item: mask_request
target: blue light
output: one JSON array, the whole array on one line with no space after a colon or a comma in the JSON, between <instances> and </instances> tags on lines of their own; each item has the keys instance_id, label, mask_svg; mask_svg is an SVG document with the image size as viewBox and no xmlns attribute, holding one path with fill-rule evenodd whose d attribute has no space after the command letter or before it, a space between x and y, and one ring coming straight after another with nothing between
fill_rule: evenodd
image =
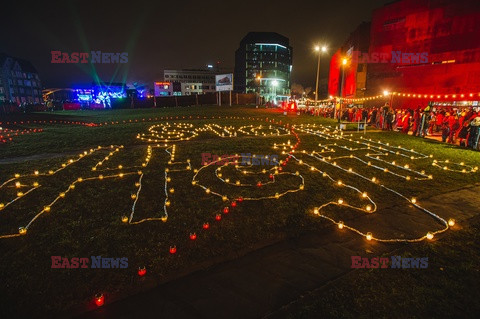
<instances>
[{"instance_id":1,"label":"blue light","mask_svg":"<svg viewBox=\"0 0 480 319\"><path fill-rule=\"evenodd\" d=\"M286 47L282 45L278 44L264 43L255 43L255 45L271 46L278 46L282 48L286 49Z\"/></svg>"},{"instance_id":2,"label":"blue light","mask_svg":"<svg viewBox=\"0 0 480 319\"><path fill-rule=\"evenodd\" d=\"M147 91L145 87L141 87L136 89L137 93L137 97L140 98L145 98L146 96Z\"/></svg>"},{"instance_id":3,"label":"blue light","mask_svg":"<svg viewBox=\"0 0 480 319\"><path fill-rule=\"evenodd\" d=\"M98 94L96 100L95 99L96 104L103 104L104 106L104 108L111 108L111 105L110 94L108 94L105 92L101 92L99 93Z\"/></svg>"},{"instance_id":4,"label":"blue light","mask_svg":"<svg viewBox=\"0 0 480 319\"><path fill-rule=\"evenodd\" d=\"M75 89L76 99L77 101L82 102L86 102L86 103L94 101L93 100L93 90L89 89Z\"/></svg>"}]
</instances>

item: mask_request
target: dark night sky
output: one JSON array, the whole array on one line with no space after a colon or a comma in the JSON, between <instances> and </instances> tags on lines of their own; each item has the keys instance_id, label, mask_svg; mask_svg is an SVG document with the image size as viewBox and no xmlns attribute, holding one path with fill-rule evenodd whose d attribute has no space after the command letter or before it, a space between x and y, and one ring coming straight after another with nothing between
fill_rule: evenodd
<instances>
[{"instance_id":1,"label":"dark night sky","mask_svg":"<svg viewBox=\"0 0 480 319\"><path fill-rule=\"evenodd\" d=\"M196 0L143 1L139 0L125 2L115 1L52 1L24 3L10 0L2 3L0 51L11 55L29 60L35 65L39 72L45 87L68 87L77 84L87 84L92 82L93 66L78 64L51 64L51 50L70 52L89 52L96 49L105 52L128 52L129 60L127 64L93 65L102 80L127 78L127 83L136 82L144 83L152 87L153 81L162 79L163 69L174 68L202 68L208 63L221 62L223 66L234 68L234 54L242 37L249 31L274 31L288 37L293 48L293 65L292 82L312 87L315 83L316 61L313 47L316 42L326 43L331 49L322 62L322 78L326 78L330 55L337 49L360 22L370 20L372 10L392 0L339 0L335 1L251 0L236 1Z\"/></svg>"}]
</instances>

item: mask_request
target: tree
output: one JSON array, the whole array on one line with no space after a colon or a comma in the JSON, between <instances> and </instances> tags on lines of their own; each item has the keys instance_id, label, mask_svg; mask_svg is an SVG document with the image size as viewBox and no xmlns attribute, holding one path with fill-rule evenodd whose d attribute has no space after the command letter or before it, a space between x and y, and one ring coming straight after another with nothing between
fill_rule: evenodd
<instances>
[{"instance_id":1,"label":"tree","mask_svg":"<svg viewBox=\"0 0 480 319\"><path fill-rule=\"evenodd\" d=\"M291 86L291 93L294 95L302 95L304 91L304 89L302 85L297 83L293 83Z\"/></svg>"},{"instance_id":2,"label":"tree","mask_svg":"<svg viewBox=\"0 0 480 319\"><path fill-rule=\"evenodd\" d=\"M308 87L304 89L305 95L307 96L312 92L312 88L310 87Z\"/></svg>"}]
</instances>

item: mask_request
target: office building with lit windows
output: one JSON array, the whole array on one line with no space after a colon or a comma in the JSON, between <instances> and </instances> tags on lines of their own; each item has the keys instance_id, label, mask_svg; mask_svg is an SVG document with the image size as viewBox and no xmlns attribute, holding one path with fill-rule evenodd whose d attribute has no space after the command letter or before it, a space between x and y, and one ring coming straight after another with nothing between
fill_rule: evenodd
<instances>
[{"instance_id":1,"label":"office building with lit windows","mask_svg":"<svg viewBox=\"0 0 480 319\"><path fill-rule=\"evenodd\" d=\"M240 47L236 50L235 57L234 86L235 91L245 93L258 93L267 101L275 102L285 99L290 96L290 79L292 67L292 48L289 44L289 39L277 33L271 32L250 32L240 41Z\"/></svg>"},{"instance_id":2,"label":"office building with lit windows","mask_svg":"<svg viewBox=\"0 0 480 319\"><path fill-rule=\"evenodd\" d=\"M170 82L172 85L172 89L177 87L181 90L173 90L171 95L191 95L208 93L212 93L216 91L215 86L215 75L217 74L217 70L209 69L204 70L200 69L183 69L181 70L164 70L164 82Z\"/></svg>"}]
</instances>

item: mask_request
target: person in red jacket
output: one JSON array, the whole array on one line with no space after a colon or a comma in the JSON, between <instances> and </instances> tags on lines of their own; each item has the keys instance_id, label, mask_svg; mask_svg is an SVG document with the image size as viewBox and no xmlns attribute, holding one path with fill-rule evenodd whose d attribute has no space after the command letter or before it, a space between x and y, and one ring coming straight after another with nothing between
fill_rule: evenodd
<instances>
[{"instance_id":1,"label":"person in red jacket","mask_svg":"<svg viewBox=\"0 0 480 319\"><path fill-rule=\"evenodd\" d=\"M411 112L407 111L406 112L403 118L402 117L403 127L402 132L408 134L408 133L410 126L410 113Z\"/></svg>"},{"instance_id":2,"label":"person in red jacket","mask_svg":"<svg viewBox=\"0 0 480 319\"><path fill-rule=\"evenodd\" d=\"M428 133L429 135L433 135L433 131L436 121L436 116L435 112L432 112L430 119L428 123Z\"/></svg>"},{"instance_id":3,"label":"person in red jacket","mask_svg":"<svg viewBox=\"0 0 480 319\"><path fill-rule=\"evenodd\" d=\"M402 130L403 128L403 118L405 111L401 112L400 110L397 114L397 121L396 126L397 130Z\"/></svg>"},{"instance_id":4,"label":"person in red jacket","mask_svg":"<svg viewBox=\"0 0 480 319\"><path fill-rule=\"evenodd\" d=\"M413 117L413 126L412 130L413 136L417 136L419 134L420 126L419 128L420 124L421 116L420 112L420 108L417 108L417 110L415 110Z\"/></svg>"},{"instance_id":5,"label":"person in red jacket","mask_svg":"<svg viewBox=\"0 0 480 319\"><path fill-rule=\"evenodd\" d=\"M441 111L437 112L436 123L436 132L439 132L440 128L441 130L442 125L445 115L443 110L439 110Z\"/></svg>"},{"instance_id":6,"label":"person in red jacket","mask_svg":"<svg viewBox=\"0 0 480 319\"><path fill-rule=\"evenodd\" d=\"M362 119L362 110L359 108L358 108L355 115L355 122L360 122Z\"/></svg>"},{"instance_id":7,"label":"person in red jacket","mask_svg":"<svg viewBox=\"0 0 480 319\"><path fill-rule=\"evenodd\" d=\"M353 116L354 112L352 108L348 109L348 120L349 122L353 122Z\"/></svg>"},{"instance_id":8,"label":"person in red jacket","mask_svg":"<svg viewBox=\"0 0 480 319\"><path fill-rule=\"evenodd\" d=\"M455 143L455 139L454 139L456 132L460 127L459 128L458 116L454 115L453 114L449 116L448 121L450 131L448 141L446 142L453 144Z\"/></svg>"},{"instance_id":9,"label":"person in red jacket","mask_svg":"<svg viewBox=\"0 0 480 319\"><path fill-rule=\"evenodd\" d=\"M463 125L466 121L466 113L464 112L462 112L459 117L458 120L459 128L455 133L455 138L458 139L459 134L462 129L463 129Z\"/></svg>"},{"instance_id":10,"label":"person in red jacket","mask_svg":"<svg viewBox=\"0 0 480 319\"><path fill-rule=\"evenodd\" d=\"M448 137L450 133L449 123L448 122L448 118L450 117L450 113L447 112L444 117L443 119L442 126L442 142L446 142Z\"/></svg>"}]
</instances>

